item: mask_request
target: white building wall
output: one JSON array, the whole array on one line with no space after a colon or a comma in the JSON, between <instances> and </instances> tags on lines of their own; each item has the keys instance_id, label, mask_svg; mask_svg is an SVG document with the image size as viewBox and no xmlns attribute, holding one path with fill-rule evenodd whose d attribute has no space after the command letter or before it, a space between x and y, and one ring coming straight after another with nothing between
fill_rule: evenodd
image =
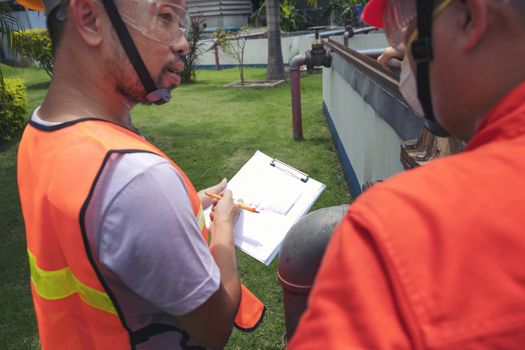
<instances>
[{"instance_id":1,"label":"white building wall","mask_svg":"<svg viewBox=\"0 0 525 350\"><path fill-rule=\"evenodd\" d=\"M339 73L332 69L323 68L323 100L334 125L335 129L353 169L358 181L361 186L369 182L373 182L387 178L404 170L400 161L400 145L401 139L394 130L376 112L348 83Z\"/></svg>"},{"instance_id":2,"label":"white building wall","mask_svg":"<svg viewBox=\"0 0 525 350\"><path fill-rule=\"evenodd\" d=\"M303 54L310 49L314 39L314 34L307 34L298 36L286 37L282 37L281 44L284 64L287 64L292 58L298 54ZM246 42L244 64L251 65L263 66L267 64L268 43L266 38L260 39L250 39ZM355 50L368 49L386 48L386 42L384 38L384 34L368 34L366 35L357 35L353 38L349 40L349 46ZM209 50L213 44L213 39L203 41L203 47L205 52L199 57L197 67L208 68L215 66L215 58L213 50ZM225 66L238 65L237 61L225 54L220 50L220 63ZM344 39L342 35L330 37L342 43Z\"/></svg>"}]
</instances>

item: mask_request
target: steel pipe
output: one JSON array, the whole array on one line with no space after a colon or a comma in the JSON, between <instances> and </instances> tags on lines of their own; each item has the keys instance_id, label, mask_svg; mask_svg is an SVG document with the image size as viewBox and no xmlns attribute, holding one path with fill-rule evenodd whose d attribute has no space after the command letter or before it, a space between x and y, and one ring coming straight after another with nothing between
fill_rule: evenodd
<instances>
[{"instance_id":1,"label":"steel pipe","mask_svg":"<svg viewBox=\"0 0 525 350\"><path fill-rule=\"evenodd\" d=\"M357 50L357 52L364 55L372 58L376 58L383 54L385 50L385 48L380 48L376 49L369 49Z\"/></svg>"},{"instance_id":2,"label":"steel pipe","mask_svg":"<svg viewBox=\"0 0 525 350\"><path fill-rule=\"evenodd\" d=\"M292 336L301 316L306 308L307 300L327 245L334 229L345 215L348 209L348 205L323 208L308 214L298 221L289 231L283 242L279 256L278 277L283 290L286 330L286 335L289 340Z\"/></svg>"},{"instance_id":3,"label":"steel pipe","mask_svg":"<svg viewBox=\"0 0 525 350\"><path fill-rule=\"evenodd\" d=\"M311 50L306 51L304 55L295 55L289 63L291 86L292 104L293 134L294 140L298 141L303 138L302 131L302 118L301 105L300 82L300 67L305 64L309 69L315 66L331 67L332 56L330 52L325 50L322 44L313 42ZM317 36L316 41L320 39Z\"/></svg>"}]
</instances>

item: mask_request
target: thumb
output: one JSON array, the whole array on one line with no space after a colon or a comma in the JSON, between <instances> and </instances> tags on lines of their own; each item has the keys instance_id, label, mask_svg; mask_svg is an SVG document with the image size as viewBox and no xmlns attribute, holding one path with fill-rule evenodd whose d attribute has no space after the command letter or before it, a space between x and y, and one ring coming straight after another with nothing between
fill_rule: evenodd
<instances>
[{"instance_id":1,"label":"thumb","mask_svg":"<svg viewBox=\"0 0 525 350\"><path fill-rule=\"evenodd\" d=\"M221 182L211 188L214 190L212 191L216 193L221 193L226 189L227 183L227 179L225 178L221 180Z\"/></svg>"},{"instance_id":2,"label":"thumb","mask_svg":"<svg viewBox=\"0 0 525 350\"><path fill-rule=\"evenodd\" d=\"M223 199L226 199L228 201L233 201L232 196L232 192L229 190L225 190L223 193Z\"/></svg>"}]
</instances>

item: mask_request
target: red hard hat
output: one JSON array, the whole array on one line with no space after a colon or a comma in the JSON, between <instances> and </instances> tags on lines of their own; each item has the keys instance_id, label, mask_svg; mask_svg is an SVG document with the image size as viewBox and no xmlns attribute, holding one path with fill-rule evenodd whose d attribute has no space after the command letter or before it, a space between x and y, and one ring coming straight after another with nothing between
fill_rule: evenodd
<instances>
[{"instance_id":1,"label":"red hard hat","mask_svg":"<svg viewBox=\"0 0 525 350\"><path fill-rule=\"evenodd\" d=\"M387 4L387 0L370 0L365 7L362 13L361 17L362 21L368 24L379 28L383 28L383 15Z\"/></svg>"}]
</instances>

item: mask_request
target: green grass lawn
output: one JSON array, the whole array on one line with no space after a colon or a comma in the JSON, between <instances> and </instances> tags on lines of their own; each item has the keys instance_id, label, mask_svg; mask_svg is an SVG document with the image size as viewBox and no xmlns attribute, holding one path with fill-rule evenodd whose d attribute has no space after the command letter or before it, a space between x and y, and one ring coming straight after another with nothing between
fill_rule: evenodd
<instances>
[{"instance_id":1,"label":"green grass lawn","mask_svg":"<svg viewBox=\"0 0 525 350\"><path fill-rule=\"evenodd\" d=\"M133 110L133 123L144 135L176 161L187 174L198 189L215 184L223 177L231 178L257 149L308 173L314 178L326 184L326 188L312 209L348 203L351 199L333 143L322 113L322 88L321 75L305 76L301 81L304 141L293 142L290 88L289 83L273 89L224 89L223 85L238 79L238 72L235 68L219 71L197 71L197 83L183 85L174 91L172 102L162 106L139 106ZM0 144L0 267L0 349L38 349L38 338L30 293L24 231L16 185L16 154L19 143L15 140L6 144ZM267 306L266 318L257 331L245 333L235 330L226 349L280 349L284 347L284 319L282 291L276 276L277 257L269 267L238 251L239 266L242 280ZM30 110L41 104L48 85L48 78L44 72L28 68L23 69L0 66L6 77L22 77L27 83ZM244 71L247 80L265 80L265 70L248 68Z\"/></svg>"}]
</instances>

